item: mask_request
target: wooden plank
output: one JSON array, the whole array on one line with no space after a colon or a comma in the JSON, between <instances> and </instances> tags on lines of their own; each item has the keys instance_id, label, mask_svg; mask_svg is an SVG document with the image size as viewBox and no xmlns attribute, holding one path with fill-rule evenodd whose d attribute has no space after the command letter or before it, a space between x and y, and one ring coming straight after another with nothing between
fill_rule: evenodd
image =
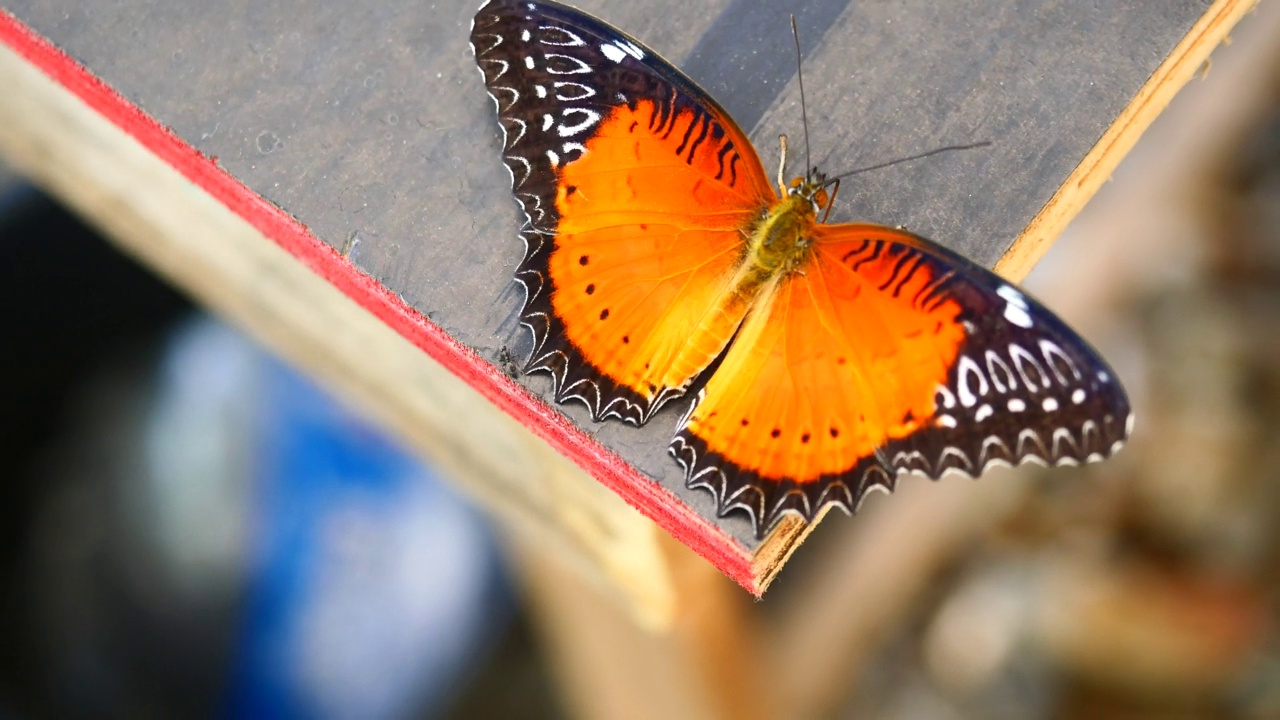
<instances>
[{"instance_id":1,"label":"wooden plank","mask_svg":"<svg viewBox=\"0 0 1280 720\"><path fill-rule=\"evenodd\" d=\"M32 36L7 36L1 13L0 84L7 92L0 106L0 151L31 179L71 202L79 213L111 234L125 250L138 256L212 309L237 322L274 350L304 367L422 451L526 541L557 550L564 560L598 578L641 625L662 627L674 615L673 590L654 525L590 478L509 414L495 406L443 366L450 358L430 355L406 331L422 320L355 274L322 276L302 261L338 256L290 219L217 172L193 182L178 171L184 157L197 164L200 159L157 126L137 126L138 136L127 134L109 113L132 110L115 104L108 90L70 66L57 81L46 74L30 58L54 51ZM459 425L485 428L486 453L451 431ZM419 392L400 392L406 382Z\"/></svg>"},{"instance_id":2,"label":"wooden plank","mask_svg":"<svg viewBox=\"0 0 1280 720\"><path fill-rule=\"evenodd\" d=\"M763 667L757 646L751 598L685 548L668 539L678 593L675 617L666 630L639 627L574 573L568 572L553 555L529 547L519 550L527 593L565 702L574 717L586 718L688 718L766 718L778 716L772 711L773 688L762 674Z\"/></svg>"},{"instance_id":3,"label":"wooden plank","mask_svg":"<svg viewBox=\"0 0 1280 720\"><path fill-rule=\"evenodd\" d=\"M1025 276L1072 219L1103 184L1153 121L1198 70L1206 66L1213 51L1228 38L1228 34L1238 21L1256 5L1257 0L1243 1L1219 0L1210 5L1136 93L1055 193L1001 257L994 269L1008 277L1019 279Z\"/></svg>"},{"instance_id":4,"label":"wooden plank","mask_svg":"<svg viewBox=\"0 0 1280 720\"><path fill-rule=\"evenodd\" d=\"M520 254L516 211L498 155L498 131L465 42L473 3L444 7L394 0L371 6L333 2L173 4L157 0L119 0L91 4L68 0L5 0L9 12L63 49L243 185L299 220L314 237L345 253L358 273L376 281L368 293L389 306L396 297L431 321L392 326L449 370L749 589L760 592L804 530L789 522L767 543L756 541L744 517L715 518L709 496L687 490L665 450L679 408L670 408L643 429L590 422L580 406L547 411L524 392L545 396L549 383L539 376L509 380L494 368L512 349L519 357L528 340L514 324L519 298L509 279ZM906 226L986 263L1020 274L1250 3L1230 0L1175 0L1156 7L1136 1L1096 4L1035 2L867 3L825 0L797 7L804 40L813 140L821 164L834 171L954 142L992 138L993 147L890 168L847 184L836 219L861 218ZM797 94L788 51L766 58L786 43L785 8L746 1L619 6L597 0L581 4L678 59L745 123L769 164L778 131L798 132ZM373 354L328 370L323 336L301 360L324 375L350 374L357 387L384 382L398 372ZM487 420L438 426L467 460L496 453ZM379 390L377 403L396 393L429 405L427 387L403 378ZM330 254L313 253L307 262L331 280L351 268ZM610 503L580 492L581 511L592 517ZM608 533L570 532L580 543L608 542ZM260 335L289 335L294 329L266 322ZM18 117L14 132L37 132L37 120ZM482 494L494 498L511 490L492 482ZM388 322L378 311L353 323ZM87 191L67 183L67 197ZM564 517L536 521L564 525Z\"/></svg>"}]
</instances>

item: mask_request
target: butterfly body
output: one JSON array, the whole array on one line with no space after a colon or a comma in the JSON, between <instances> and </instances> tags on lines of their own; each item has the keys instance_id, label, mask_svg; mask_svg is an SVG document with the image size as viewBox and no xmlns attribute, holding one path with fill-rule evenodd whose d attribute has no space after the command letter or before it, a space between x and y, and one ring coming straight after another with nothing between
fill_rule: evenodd
<instances>
[{"instance_id":1,"label":"butterfly body","mask_svg":"<svg viewBox=\"0 0 1280 720\"><path fill-rule=\"evenodd\" d=\"M816 206L813 200L800 193L787 195L770 208L767 214L753 230L747 245L747 262L753 270L752 278L771 278L800 270L811 259L813 240L813 229L816 223Z\"/></svg>"},{"instance_id":2,"label":"butterfly body","mask_svg":"<svg viewBox=\"0 0 1280 720\"><path fill-rule=\"evenodd\" d=\"M1131 422L1128 400L1114 375L1093 349L1039 303L989 271L908 231L867 223L827 224L816 219L828 204L824 178L816 172L774 189L746 135L717 103L679 71L633 38L577 10L552 2L491 0L477 13L471 42L504 133L502 157L527 220L521 232L527 251L515 277L527 290L521 321L534 333L534 348L525 370L551 373L557 402L583 402L596 420L615 418L642 425L668 401L695 393L669 448L691 486L712 490L721 514L745 509L761 534L785 512L810 517L829 503L852 511L870 489L892 489L900 472L919 471L935 478L948 469L975 475L993 463L1074 463L1106 457L1122 444Z\"/></svg>"}]
</instances>

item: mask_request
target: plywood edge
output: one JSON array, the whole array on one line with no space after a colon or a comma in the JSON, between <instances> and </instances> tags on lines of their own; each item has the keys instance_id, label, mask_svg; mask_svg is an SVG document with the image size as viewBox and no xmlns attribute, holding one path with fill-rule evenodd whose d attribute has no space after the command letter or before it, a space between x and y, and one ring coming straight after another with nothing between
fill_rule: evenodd
<instances>
[{"instance_id":1,"label":"plywood edge","mask_svg":"<svg viewBox=\"0 0 1280 720\"><path fill-rule=\"evenodd\" d=\"M1240 19L1255 7L1258 0L1216 0L1175 47L1062 185L997 262L995 271L1014 281L1023 279L1087 202L1109 178L1120 162L1159 114L1204 64Z\"/></svg>"},{"instance_id":2,"label":"plywood edge","mask_svg":"<svg viewBox=\"0 0 1280 720\"><path fill-rule=\"evenodd\" d=\"M474 497L517 530L548 541L615 591L652 627L671 617L676 593L650 517L748 590L754 589L749 552L632 468L359 270L282 210L264 200L123 98L15 18L0 9L0 149L15 166L113 237L122 247L354 403L428 457Z\"/></svg>"}]
</instances>

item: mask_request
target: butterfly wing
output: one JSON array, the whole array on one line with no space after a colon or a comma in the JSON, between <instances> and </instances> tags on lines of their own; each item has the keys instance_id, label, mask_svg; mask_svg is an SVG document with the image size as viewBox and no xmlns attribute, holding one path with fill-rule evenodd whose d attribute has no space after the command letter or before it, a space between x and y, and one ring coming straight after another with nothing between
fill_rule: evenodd
<instances>
[{"instance_id":1,"label":"butterfly wing","mask_svg":"<svg viewBox=\"0 0 1280 720\"><path fill-rule=\"evenodd\" d=\"M775 197L751 144L724 110L679 71L634 39L576 10L555 3L491 0L476 14L471 43L505 134L503 158L512 175L514 193L529 218L521 232L528 249L516 277L527 289L522 322L534 332L535 347L526 369L552 372L558 402L575 397L588 405L596 419L615 416L640 424L665 401L680 395L729 342L747 309L730 298L730 279L743 253L743 232Z\"/></svg>"},{"instance_id":2,"label":"butterfly wing","mask_svg":"<svg viewBox=\"0 0 1280 720\"><path fill-rule=\"evenodd\" d=\"M852 512L870 488L893 489L898 473L915 470L935 478L951 468L976 476L992 463L1017 464L1031 459L1054 465L1106 458L1127 438L1131 410L1124 391L1098 353L1043 306L997 276L928 241L905 232L875 225L816 226L814 253L804 272L783 277L763 292L719 368L700 393L672 443L671 452L685 469L688 484L712 490L722 515L736 508L748 511L761 535L786 511L811 519L821 507L832 503Z\"/></svg>"}]
</instances>

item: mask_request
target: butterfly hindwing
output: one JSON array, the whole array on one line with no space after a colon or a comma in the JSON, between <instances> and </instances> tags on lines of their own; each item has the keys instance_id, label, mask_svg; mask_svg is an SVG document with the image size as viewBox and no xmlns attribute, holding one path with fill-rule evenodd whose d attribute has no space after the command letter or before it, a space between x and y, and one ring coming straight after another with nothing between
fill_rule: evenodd
<instances>
[{"instance_id":1,"label":"butterfly hindwing","mask_svg":"<svg viewBox=\"0 0 1280 720\"><path fill-rule=\"evenodd\" d=\"M742 131L713 100L662 58L629 36L576 10L554 3L490 0L476 16L471 42L505 134L503 158L512 175L513 190L528 218L521 233L528 249L516 277L527 289L522 321L533 331L535 348L526 369L552 372L558 401L577 399L588 405L596 419L613 416L641 424L665 401L678 396L729 342L747 308L731 300L729 282L742 253L743 231L774 198L759 161Z\"/></svg>"},{"instance_id":2,"label":"butterfly hindwing","mask_svg":"<svg viewBox=\"0 0 1280 720\"><path fill-rule=\"evenodd\" d=\"M1075 463L1109 456L1126 437L1130 420L1128 401L1110 369L1091 347L1036 301L989 272L928 241L905 232L875 225L820 225L815 228L815 251L805 271L780 278L753 308L733 345L686 417L670 448L691 484L712 490L722 514L734 509L747 510L761 535L786 511L811 519L827 503L853 511L870 488L893 489L898 473L915 470L935 478L952 468L975 476L992 463L1016 464L1033 459L1049 464Z\"/></svg>"}]
</instances>

